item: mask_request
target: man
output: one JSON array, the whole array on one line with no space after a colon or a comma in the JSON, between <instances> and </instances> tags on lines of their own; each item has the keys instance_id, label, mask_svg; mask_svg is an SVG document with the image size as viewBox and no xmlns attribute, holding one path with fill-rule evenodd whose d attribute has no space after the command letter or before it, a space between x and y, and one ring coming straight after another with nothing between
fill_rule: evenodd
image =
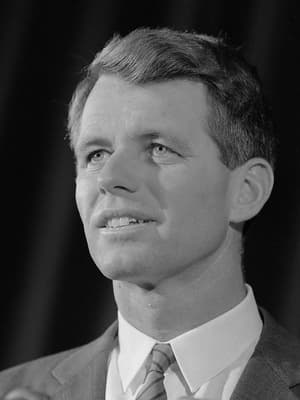
<instances>
[{"instance_id":1,"label":"man","mask_svg":"<svg viewBox=\"0 0 300 400\"><path fill-rule=\"evenodd\" d=\"M221 40L207 36L168 30L139 29L125 37L112 39L96 57L76 91L70 107L69 122L71 144L77 161L76 199L91 255L101 272L113 281L114 293L118 308L118 320L101 338L81 348L45 358L3 372L0 378L1 393L4 399L135 399L139 400L170 399L278 399L290 400L300 398L300 346L262 310L258 311L251 287L244 284L241 255L244 224L260 211L269 197L273 186L274 146L272 126L259 82L254 71L235 50Z\"/></svg>"}]
</instances>

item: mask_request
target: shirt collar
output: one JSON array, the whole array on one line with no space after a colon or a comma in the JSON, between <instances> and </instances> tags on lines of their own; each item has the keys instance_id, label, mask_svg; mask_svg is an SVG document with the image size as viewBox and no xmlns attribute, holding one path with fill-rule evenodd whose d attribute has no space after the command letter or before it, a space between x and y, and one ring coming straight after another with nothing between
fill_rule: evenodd
<instances>
[{"instance_id":1,"label":"shirt collar","mask_svg":"<svg viewBox=\"0 0 300 400\"><path fill-rule=\"evenodd\" d=\"M251 287L247 285L247 295L238 305L220 316L169 341L174 353L179 367L191 391L194 392L204 383L215 376L234 362L254 341L258 340L262 327L262 323ZM126 390L144 363L157 341L138 330L131 325L118 312L119 326L119 340L120 350L118 361L120 376L124 392Z\"/></svg>"},{"instance_id":2,"label":"shirt collar","mask_svg":"<svg viewBox=\"0 0 300 400\"><path fill-rule=\"evenodd\" d=\"M118 358L118 364L120 376L124 392L125 392L132 381L146 360L156 342L156 340L146 335L127 322L122 316L120 312L118 312L119 332L119 346L120 350Z\"/></svg>"}]
</instances>

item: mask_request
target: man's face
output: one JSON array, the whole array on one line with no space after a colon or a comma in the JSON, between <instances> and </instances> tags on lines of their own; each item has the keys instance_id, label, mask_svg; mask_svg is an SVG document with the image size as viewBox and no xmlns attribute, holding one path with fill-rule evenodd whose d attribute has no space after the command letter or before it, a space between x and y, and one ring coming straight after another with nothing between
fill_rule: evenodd
<instances>
[{"instance_id":1,"label":"man's face","mask_svg":"<svg viewBox=\"0 0 300 400\"><path fill-rule=\"evenodd\" d=\"M100 78L88 98L83 112L80 131L75 147L77 161L76 200L83 223L91 256L104 275L114 280L124 280L144 286L155 285L162 280L178 275L190 268L198 268L199 272L222 246L228 230L230 201L230 171L220 162L218 148L208 134L207 121L208 110L206 89L202 84L183 80L177 80L140 86L130 84L115 76L106 75Z\"/></svg>"}]
</instances>

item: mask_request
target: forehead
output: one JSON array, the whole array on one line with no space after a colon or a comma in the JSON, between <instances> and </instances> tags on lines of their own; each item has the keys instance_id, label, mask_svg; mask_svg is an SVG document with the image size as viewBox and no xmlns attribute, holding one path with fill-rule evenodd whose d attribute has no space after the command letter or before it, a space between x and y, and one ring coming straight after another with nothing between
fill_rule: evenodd
<instances>
[{"instance_id":1,"label":"forehead","mask_svg":"<svg viewBox=\"0 0 300 400\"><path fill-rule=\"evenodd\" d=\"M105 75L100 77L86 101L81 120L79 140L88 135L105 135L114 136L118 134L129 134L141 132L145 130L160 131L172 131L183 136L188 132L201 131L208 131L207 124L208 105L206 87L201 83L181 79L157 83L150 83L142 85L131 84L114 75Z\"/></svg>"}]
</instances>

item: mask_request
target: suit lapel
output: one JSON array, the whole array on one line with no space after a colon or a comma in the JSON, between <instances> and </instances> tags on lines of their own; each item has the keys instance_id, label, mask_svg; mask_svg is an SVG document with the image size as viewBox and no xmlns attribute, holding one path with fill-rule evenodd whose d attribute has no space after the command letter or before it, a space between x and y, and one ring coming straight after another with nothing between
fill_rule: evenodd
<instances>
[{"instance_id":1,"label":"suit lapel","mask_svg":"<svg viewBox=\"0 0 300 400\"><path fill-rule=\"evenodd\" d=\"M110 352L116 343L117 333L117 323L115 322L104 334L101 338L97 340L93 343L83 347L59 364L52 372L53 376L62 384L61 391L60 389L52 399L57 400L105 400L105 389L107 370L107 363Z\"/></svg>"},{"instance_id":2,"label":"suit lapel","mask_svg":"<svg viewBox=\"0 0 300 400\"><path fill-rule=\"evenodd\" d=\"M72 379L62 386L62 388L53 398L53 400L105 400L105 386L106 380L107 360L109 355L109 351L104 351L89 365L82 369L81 372L74 376Z\"/></svg>"}]
</instances>

